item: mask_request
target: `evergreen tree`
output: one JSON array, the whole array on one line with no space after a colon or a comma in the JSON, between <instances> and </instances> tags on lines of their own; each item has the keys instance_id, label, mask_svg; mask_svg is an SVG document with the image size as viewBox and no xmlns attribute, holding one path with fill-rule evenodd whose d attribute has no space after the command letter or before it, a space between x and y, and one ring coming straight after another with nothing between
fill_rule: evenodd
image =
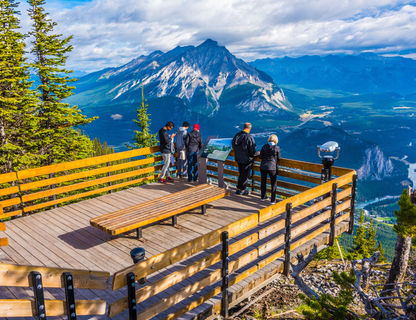
<instances>
[{"instance_id":1,"label":"evergreen tree","mask_svg":"<svg viewBox=\"0 0 416 320\"><path fill-rule=\"evenodd\" d=\"M140 105L138 109L136 110L137 114L137 119L134 120L138 127L138 130L134 130L135 134L132 145L127 145L128 148L132 149L137 148L150 147L156 145L158 141L157 139L157 135L150 132L150 128L151 122L150 116L148 113L148 104L145 104L146 100L144 96L144 89L142 84L141 92L142 96L142 100Z\"/></svg>"},{"instance_id":2,"label":"evergreen tree","mask_svg":"<svg viewBox=\"0 0 416 320\"><path fill-rule=\"evenodd\" d=\"M352 249L350 252L350 259L361 259L366 250L365 248L366 244L366 236L365 219L363 210L361 210L361 212L358 224L359 224L358 228L356 229L356 233L353 238L353 244Z\"/></svg>"},{"instance_id":3,"label":"evergreen tree","mask_svg":"<svg viewBox=\"0 0 416 320\"><path fill-rule=\"evenodd\" d=\"M365 243L366 251L366 257L370 257L373 253L377 251L378 244L377 243L377 233L374 225L374 221L375 220L371 219L370 224L367 226L366 231Z\"/></svg>"},{"instance_id":4,"label":"evergreen tree","mask_svg":"<svg viewBox=\"0 0 416 320\"><path fill-rule=\"evenodd\" d=\"M35 109L36 102L36 98L30 89L31 83L29 79L28 67L24 57L24 37L19 31L19 23L17 7L18 3L12 0L0 0L0 172L4 173L30 166L36 160L31 152L34 146L31 137L33 133L34 118L33 113Z\"/></svg>"},{"instance_id":5,"label":"evergreen tree","mask_svg":"<svg viewBox=\"0 0 416 320\"><path fill-rule=\"evenodd\" d=\"M37 88L41 102L37 111L38 127L35 139L38 144L39 152L41 156L42 165L48 165L53 163L81 158L91 155L93 146L91 140L75 128L89 123L95 118L86 118L77 106L72 106L62 101L71 95L74 87L70 85L74 80L69 77L70 71L65 68L67 57L72 50L70 43L71 37L63 38L61 34L53 34L56 24L48 16L44 9L45 0L28 0L30 6L29 13L33 23L31 34L33 38L33 45L32 52L35 57L35 62L31 65L37 74L40 84Z\"/></svg>"},{"instance_id":6,"label":"evergreen tree","mask_svg":"<svg viewBox=\"0 0 416 320\"><path fill-rule=\"evenodd\" d=\"M412 241L412 237L416 237L416 206L411 200L408 190L404 189L402 194L398 202L400 208L399 211L394 211L397 219L397 223L394 227L394 231L398 234L395 249L395 253L387 281L383 288L385 295L389 295L388 290L394 288L393 284L401 282L408 266L409 259Z\"/></svg>"},{"instance_id":7,"label":"evergreen tree","mask_svg":"<svg viewBox=\"0 0 416 320\"><path fill-rule=\"evenodd\" d=\"M376 252L377 250L378 252L379 250L380 254L378 261L381 262L386 262L385 252L380 241L378 241Z\"/></svg>"},{"instance_id":8,"label":"evergreen tree","mask_svg":"<svg viewBox=\"0 0 416 320\"><path fill-rule=\"evenodd\" d=\"M363 209L360 214L359 225L353 238L353 245L351 250L349 254L349 259L353 260L358 259L365 257L370 257L373 253L377 251L378 246L377 241L377 234L373 219L371 219L370 223L366 222L365 219Z\"/></svg>"},{"instance_id":9,"label":"evergreen tree","mask_svg":"<svg viewBox=\"0 0 416 320\"><path fill-rule=\"evenodd\" d=\"M98 138L95 138L93 141L93 151L94 149L93 155L95 156L99 156L114 153L114 147L108 147L107 142L104 141L102 144Z\"/></svg>"}]
</instances>

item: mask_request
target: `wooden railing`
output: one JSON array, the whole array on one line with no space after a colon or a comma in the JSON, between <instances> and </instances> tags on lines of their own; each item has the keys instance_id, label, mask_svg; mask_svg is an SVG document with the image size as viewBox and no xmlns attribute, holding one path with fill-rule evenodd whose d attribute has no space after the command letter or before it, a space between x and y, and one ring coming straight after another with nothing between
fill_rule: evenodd
<instances>
[{"instance_id":1,"label":"wooden railing","mask_svg":"<svg viewBox=\"0 0 416 320\"><path fill-rule=\"evenodd\" d=\"M84 159L37 168L8 173L0 175L0 220L6 218L28 213L37 210L77 200L84 198L152 180L156 178L156 173L161 167L160 162L163 158L159 155L155 155L160 149L156 146Z\"/></svg>"},{"instance_id":2,"label":"wooden railing","mask_svg":"<svg viewBox=\"0 0 416 320\"><path fill-rule=\"evenodd\" d=\"M2 237L0 237L0 247L3 246L4 246L8 245L8 238ZM5 223L0 223L0 231L5 231L6 229L6 227Z\"/></svg>"},{"instance_id":3,"label":"wooden railing","mask_svg":"<svg viewBox=\"0 0 416 320\"><path fill-rule=\"evenodd\" d=\"M104 315L106 312L106 301L100 300L75 300L74 289L98 289L103 290L108 288L109 273L97 271L86 271L82 270L53 268L7 264L0 264L0 287L31 287L33 290L33 296L25 299L0 299L0 317L35 317L38 319L46 319L47 316L66 316L70 319L76 319L76 315ZM65 291L65 300L46 300L44 288L63 288Z\"/></svg>"},{"instance_id":4,"label":"wooden railing","mask_svg":"<svg viewBox=\"0 0 416 320\"><path fill-rule=\"evenodd\" d=\"M130 288L128 295L111 304L108 315L112 317L128 309L130 315L129 319L149 319L164 312L163 318L173 319L194 308L222 292L222 303L214 310L226 316L228 312L228 287L239 282L278 259L283 258L283 271L287 274L289 270L289 263L293 258L290 252L324 233L328 234L328 243L333 244L338 224L343 223L344 228L340 232L346 229L352 230L356 182L355 171L336 167L333 173L341 176L322 184L317 176L306 174L304 170L311 170L316 173L322 169L320 165L284 159L281 162L282 167L296 169L296 173L283 169L285 177L315 184L314 187L295 184L291 182L279 183L280 187L284 187L290 197L271 206L261 209L256 213L138 263L116 273L113 278L112 289L117 290L126 286ZM137 289L132 289L136 280L153 275L160 270L175 266L174 271L162 277L158 277ZM234 175L234 170L225 168L219 170L229 175ZM218 173L213 165L208 164L207 170ZM228 160L224 165L229 166L236 165L233 161ZM213 173L209 173L213 179L222 179ZM148 299L152 297L156 302L151 304ZM342 221L350 219L349 226ZM223 179L232 179L224 175ZM198 281L191 280L198 276Z\"/></svg>"}]
</instances>

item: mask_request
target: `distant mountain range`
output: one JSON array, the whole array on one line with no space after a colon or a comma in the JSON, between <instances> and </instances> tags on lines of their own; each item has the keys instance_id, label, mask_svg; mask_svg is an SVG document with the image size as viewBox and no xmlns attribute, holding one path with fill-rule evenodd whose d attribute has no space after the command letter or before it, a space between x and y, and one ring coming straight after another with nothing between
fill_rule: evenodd
<instances>
[{"instance_id":1,"label":"distant mountain range","mask_svg":"<svg viewBox=\"0 0 416 320\"><path fill-rule=\"evenodd\" d=\"M295 84L300 87L312 89L329 89L355 93L380 93L393 92L405 96L416 96L416 60L400 57L387 57L371 53L365 53L357 55L303 56L295 58L289 57L260 59L249 63L253 66L268 73L275 81L281 85L288 84Z\"/></svg>"},{"instance_id":2,"label":"distant mountain range","mask_svg":"<svg viewBox=\"0 0 416 320\"><path fill-rule=\"evenodd\" d=\"M131 134L125 130L134 130L132 120L135 116L136 107L140 104L141 85L143 85L155 130L168 120L179 122L186 120L200 122L206 127L217 127L211 133L216 132L221 125L227 132L247 121L298 118L292 111L292 106L282 91L274 82L270 76L231 54L228 49L209 39L198 46L177 47L169 52L156 51L147 56L141 56L120 67L106 69L82 77L76 84L76 94L69 99L70 103L77 104L89 115L97 115L101 118L94 122L94 127L101 132L105 132L104 128L117 127L117 130L125 131L125 135L111 138L109 136L103 138L114 144L124 143Z\"/></svg>"}]
</instances>

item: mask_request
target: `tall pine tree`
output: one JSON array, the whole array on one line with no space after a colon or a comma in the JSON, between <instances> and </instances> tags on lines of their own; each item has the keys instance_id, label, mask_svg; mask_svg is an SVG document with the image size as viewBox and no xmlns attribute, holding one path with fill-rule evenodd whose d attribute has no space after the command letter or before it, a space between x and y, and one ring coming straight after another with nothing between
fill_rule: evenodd
<instances>
[{"instance_id":1,"label":"tall pine tree","mask_svg":"<svg viewBox=\"0 0 416 320\"><path fill-rule=\"evenodd\" d=\"M133 139L133 144L126 146L131 149L137 148L150 147L156 145L158 141L156 135L151 133L150 130L151 121L150 116L148 113L148 104L146 104L146 100L144 96L144 89L142 84L141 91L141 96L142 100L140 105L136 112L137 112L137 119L134 120L138 127L138 130L135 130L135 135Z\"/></svg>"},{"instance_id":2,"label":"tall pine tree","mask_svg":"<svg viewBox=\"0 0 416 320\"><path fill-rule=\"evenodd\" d=\"M18 3L12 0L0 0L0 172L4 173L30 166L35 160L31 151L34 147L32 138L34 121L33 114L37 100L30 89L31 83L29 79L28 67L24 57L24 37L19 31L19 13L17 10Z\"/></svg>"},{"instance_id":3,"label":"tall pine tree","mask_svg":"<svg viewBox=\"0 0 416 320\"><path fill-rule=\"evenodd\" d=\"M39 78L40 85L37 87L41 103L37 111L38 129L35 139L38 143L39 151L41 155L42 165L48 165L53 163L81 158L91 155L93 151L92 141L75 127L90 123L94 119L85 117L77 106L72 106L62 101L71 95L74 88L71 84L74 80L69 75L72 71L66 69L65 66L68 55L72 50L72 46L69 44L72 37L64 37L53 32L57 24L50 19L44 8L45 0L28 0L30 6L29 13L33 23L31 34L33 38L33 45L32 52L36 58L32 66Z\"/></svg>"}]
</instances>

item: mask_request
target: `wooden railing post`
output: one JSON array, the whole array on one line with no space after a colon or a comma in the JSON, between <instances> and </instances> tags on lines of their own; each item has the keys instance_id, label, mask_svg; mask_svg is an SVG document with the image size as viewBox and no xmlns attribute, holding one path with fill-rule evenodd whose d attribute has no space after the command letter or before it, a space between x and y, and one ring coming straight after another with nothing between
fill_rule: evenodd
<instances>
[{"instance_id":1,"label":"wooden railing post","mask_svg":"<svg viewBox=\"0 0 416 320\"><path fill-rule=\"evenodd\" d=\"M23 196L21 189L21 185L22 183L18 175L18 171L15 172L16 176L16 183L18 188L18 192L17 196L19 197L20 201L19 205L21 212L22 210L22 215L25 215L24 208L24 204L22 196Z\"/></svg>"},{"instance_id":2,"label":"wooden railing post","mask_svg":"<svg viewBox=\"0 0 416 320\"><path fill-rule=\"evenodd\" d=\"M46 319L46 314L44 296L44 292L42 280L42 276L39 272L35 271L31 271L31 277L33 289L35 300L34 310L35 314L35 318L39 320L43 320Z\"/></svg>"},{"instance_id":3,"label":"wooden railing post","mask_svg":"<svg viewBox=\"0 0 416 320\"><path fill-rule=\"evenodd\" d=\"M353 234L354 226L354 220L355 202L356 195L357 181L357 176L356 173L353 177L352 184L351 203L350 211L350 215L349 228L348 233Z\"/></svg>"},{"instance_id":4,"label":"wooden railing post","mask_svg":"<svg viewBox=\"0 0 416 320\"><path fill-rule=\"evenodd\" d=\"M135 275L132 271L126 275L127 282L128 298L129 320L137 320L137 315L136 298L135 279Z\"/></svg>"},{"instance_id":5,"label":"wooden railing post","mask_svg":"<svg viewBox=\"0 0 416 320\"><path fill-rule=\"evenodd\" d=\"M50 199L54 201L58 198L56 198L56 194L54 194L49 198L52 198ZM55 177L55 174L54 173L50 173L49 176L50 180L51 179ZM50 189L54 189L55 188L55 184L51 184L50 187ZM54 208L56 208L59 206L56 204L54 204Z\"/></svg>"},{"instance_id":6,"label":"wooden railing post","mask_svg":"<svg viewBox=\"0 0 416 320\"><path fill-rule=\"evenodd\" d=\"M66 307L67 319L70 320L76 320L76 307L74 291L74 287L72 274L68 272L64 272L62 275L65 289Z\"/></svg>"},{"instance_id":7,"label":"wooden railing post","mask_svg":"<svg viewBox=\"0 0 416 320\"><path fill-rule=\"evenodd\" d=\"M112 187L110 186L112 186L112 182L110 180L108 183L108 186ZM110 162L108 162L106 163L107 167L110 167ZM109 171L107 174L108 177L111 176L111 172ZM111 189L107 192L110 194L114 191Z\"/></svg>"},{"instance_id":8,"label":"wooden railing post","mask_svg":"<svg viewBox=\"0 0 416 320\"><path fill-rule=\"evenodd\" d=\"M207 158L199 157L198 158L198 179L199 183L207 183L207 163L208 159ZM189 168L188 169L189 171Z\"/></svg>"},{"instance_id":9,"label":"wooden railing post","mask_svg":"<svg viewBox=\"0 0 416 320\"><path fill-rule=\"evenodd\" d=\"M222 161L218 161L217 164L218 172L217 170L218 176L218 186L222 188L225 187L224 180L224 162Z\"/></svg>"},{"instance_id":10,"label":"wooden railing post","mask_svg":"<svg viewBox=\"0 0 416 320\"><path fill-rule=\"evenodd\" d=\"M331 200L331 208L330 225L330 229L329 246L333 246L335 242L335 217L336 211L337 191L337 183L333 183L332 185Z\"/></svg>"},{"instance_id":11,"label":"wooden railing post","mask_svg":"<svg viewBox=\"0 0 416 320\"><path fill-rule=\"evenodd\" d=\"M221 311L221 315L224 319L228 317L228 308L229 304L228 297L229 273L228 265L229 263L229 236L227 231L223 231L221 235L222 239L222 288L221 286L222 292Z\"/></svg>"},{"instance_id":12,"label":"wooden railing post","mask_svg":"<svg viewBox=\"0 0 416 320\"><path fill-rule=\"evenodd\" d=\"M285 229L285 244L284 255L285 253L284 267L283 274L287 276L289 275L290 265L290 250L291 234L291 230L292 210L292 203L287 203L286 208Z\"/></svg>"}]
</instances>

